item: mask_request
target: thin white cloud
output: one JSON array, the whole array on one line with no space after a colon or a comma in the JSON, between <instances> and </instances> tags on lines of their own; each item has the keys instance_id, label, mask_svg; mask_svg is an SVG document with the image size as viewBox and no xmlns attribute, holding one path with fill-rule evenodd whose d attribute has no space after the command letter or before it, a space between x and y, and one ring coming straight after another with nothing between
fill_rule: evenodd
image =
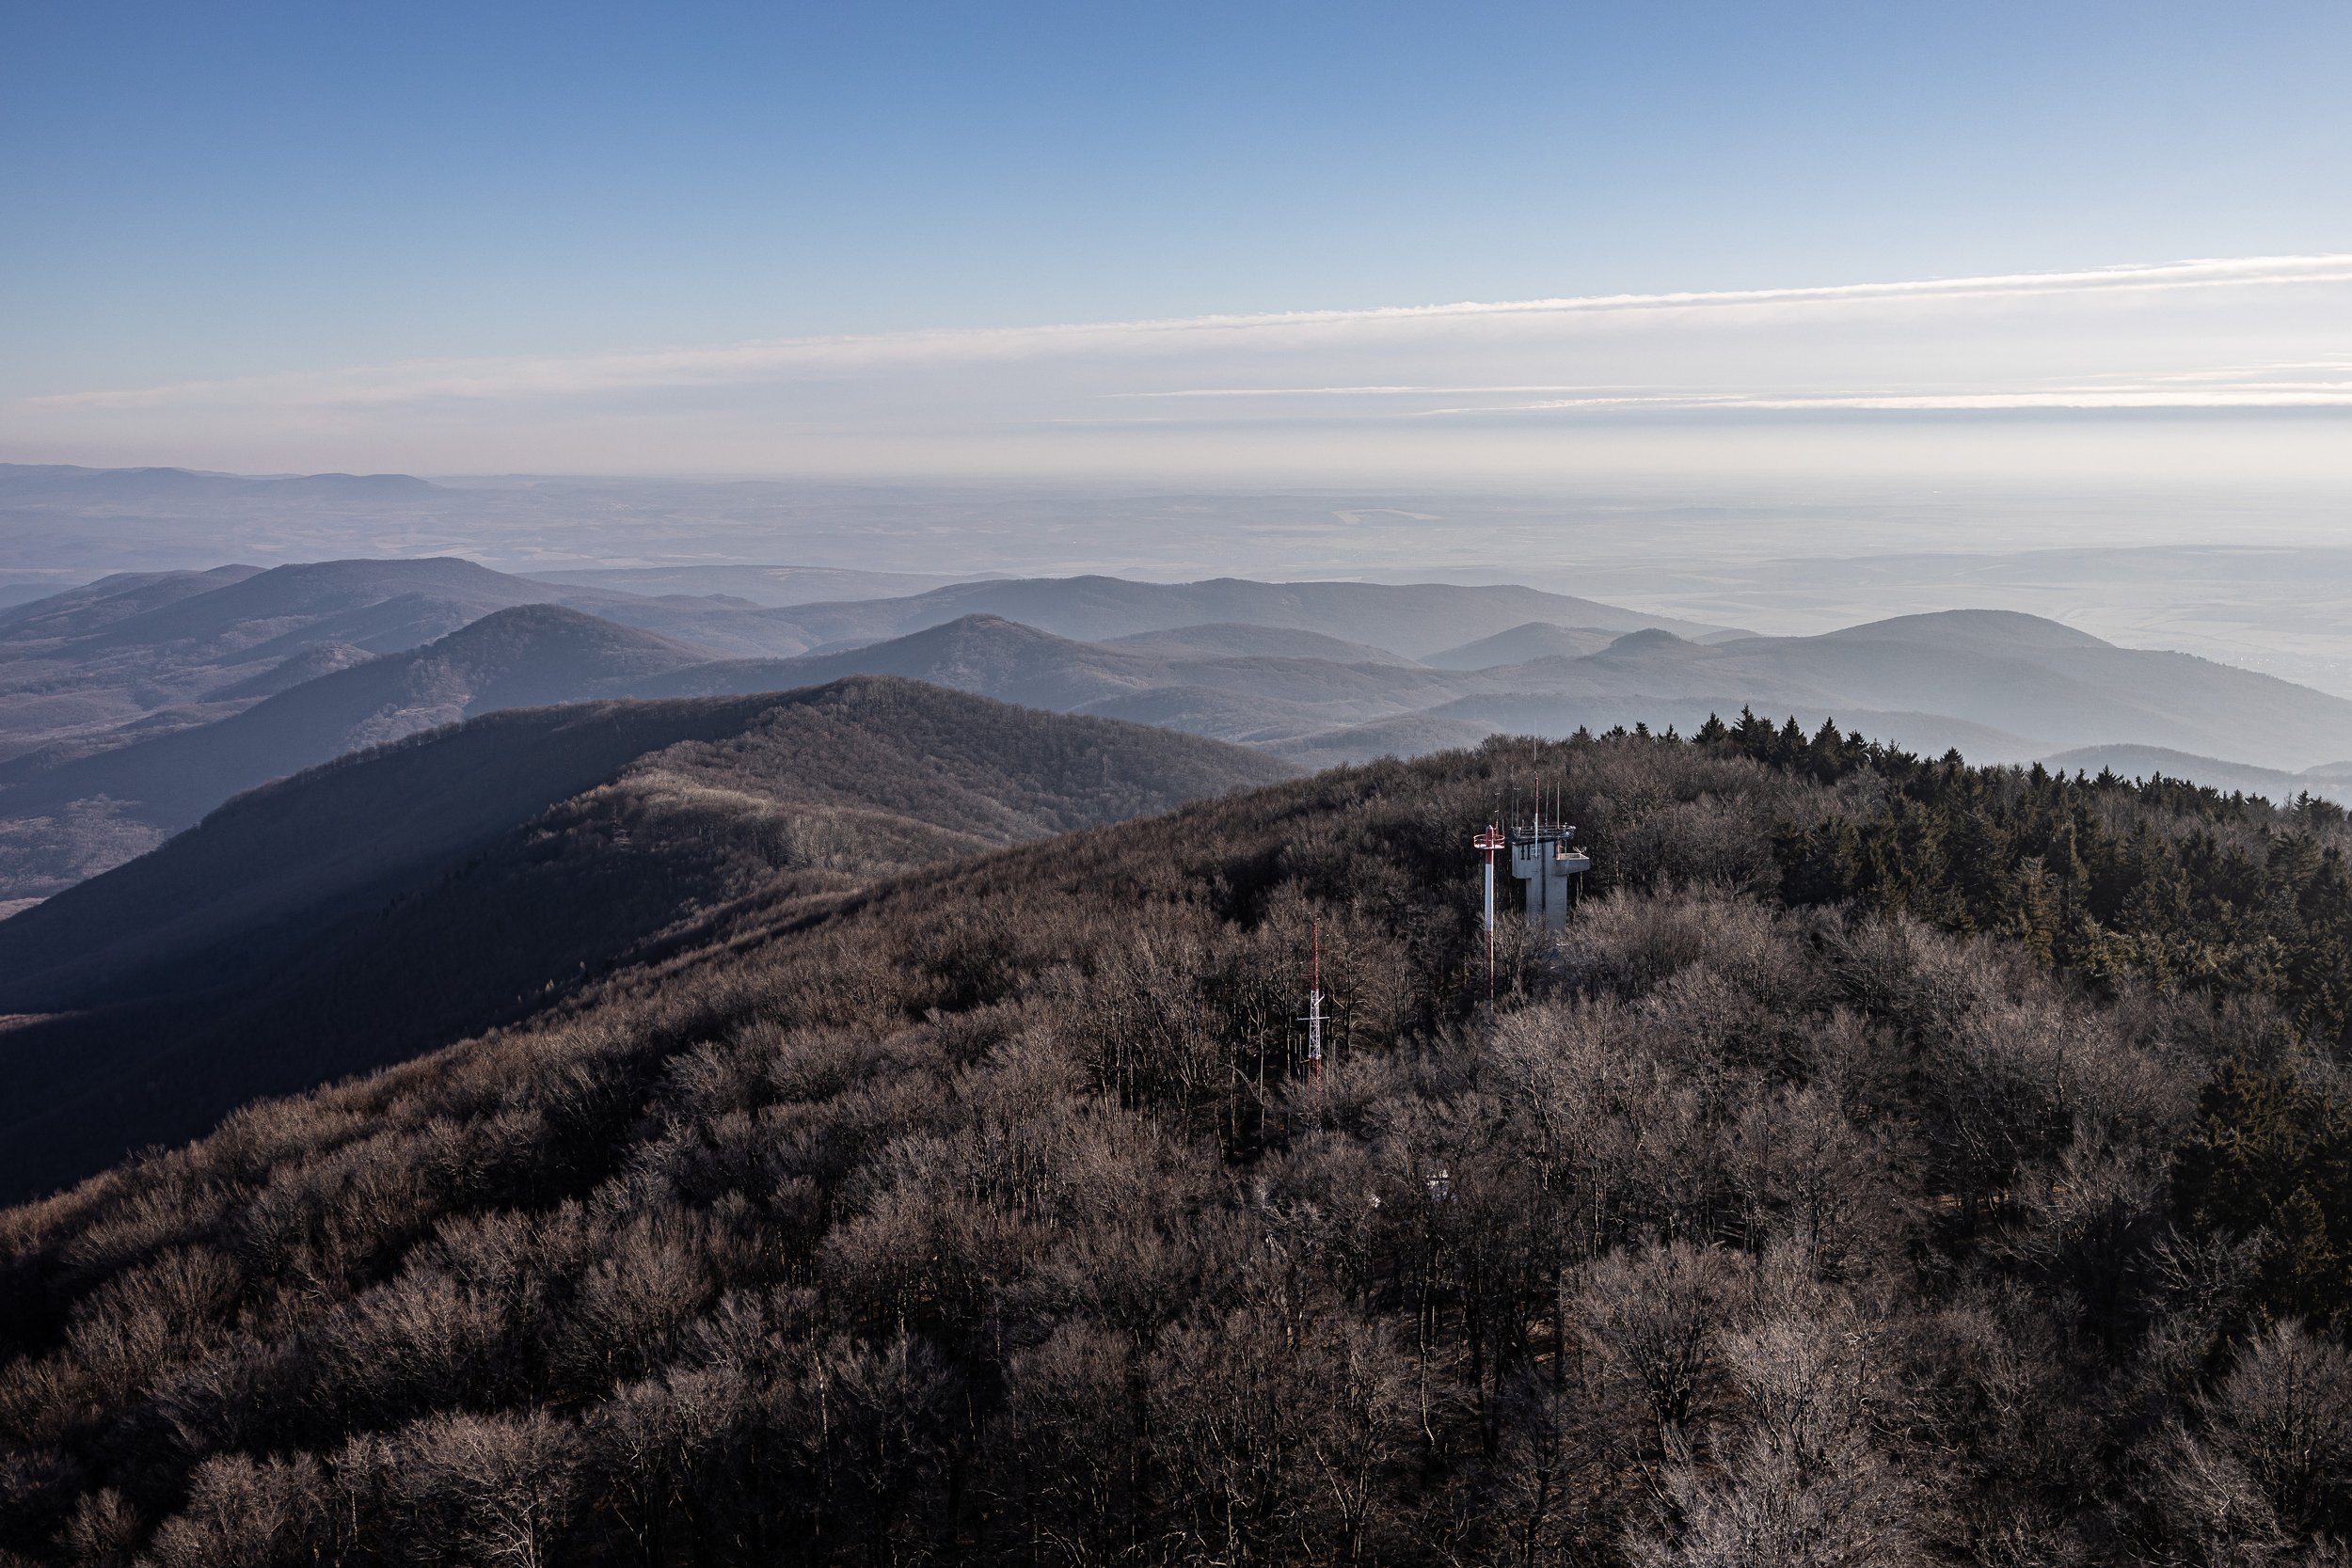
<instances>
[{"instance_id":1,"label":"thin white cloud","mask_svg":"<svg viewBox=\"0 0 2352 1568\"><path fill-rule=\"evenodd\" d=\"M290 397L323 403L368 404L425 398L465 400L725 384L785 375L850 374L909 364L1161 354L1254 339L1299 339L1303 349L1402 328L1657 316L1830 312L1906 304L1951 309L2010 303L2352 283L2352 253L2316 256L2194 261L2076 271L1774 289L1617 294L1382 308L758 341L713 347L574 356L421 361L186 383L146 388L50 394L19 400L27 406L58 408L155 407L195 402L267 402ZM1129 395L1194 396L1279 395L1289 388L1216 388L1138 391ZM1326 388L1332 395L1369 395L1418 389L1402 387ZM1536 392L1572 388L1531 386L1461 389Z\"/></svg>"},{"instance_id":2,"label":"thin white cloud","mask_svg":"<svg viewBox=\"0 0 2352 1568\"><path fill-rule=\"evenodd\" d=\"M2063 410L2194 410L2352 408L2352 382L2320 384L2226 382L2187 390L2178 385L2099 386L2044 389L1961 392L1850 393L1801 397L1733 393L1656 394L1557 398L1528 403L1448 406L1416 411L1416 417L1468 416L1581 410L1709 410L1812 411L1871 410L1912 411Z\"/></svg>"},{"instance_id":3,"label":"thin white cloud","mask_svg":"<svg viewBox=\"0 0 2352 1568\"><path fill-rule=\"evenodd\" d=\"M1480 420L1547 427L1585 415L1672 420L1710 413L2247 410L2323 410L2352 406L2352 254L2193 261L2073 271L1788 288L1644 293L781 340L644 352L444 359L27 397L0 404L0 447L12 455L411 468L701 466L754 471L837 459L882 468L1020 451L1031 468L1114 461L1118 431L1176 466L1218 462L1243 440L1271 451L1311 427L1382 458L1428 451Z\"/></svg>"},{"instance_id":4,"label":"thin white cloud","mask_svg":"<svg viewBox=\"0 0 2352 1568\"><path fill-rule=\"evenodd\" d=\"M1167 390L1123 391L1104 394L1110 398L1167 400L1248 398L1464 396L1470 395L1528 395L1595 391L1600 388L1560 385L1510 386L1352 386L1188 388Z\"/></svg>"},{"instance_id":5,"label":"thin white cloud","mask_svg":"<svg viewBox=\"0 0 2352 1568\"><path fill-rule=\"evenodd\" d=\"M2085 387L2054 390L1966 394L1970 398L2010 397L2026 400L2058 398L2113 400L2112 406L2136 406L2179 387L2204 387L2208 392L2179 394L2190 404L2217 407L2253 405L2270 394L2302 394L2312 405L2331 406L2352 391L2352 381L2326 381L2292 374L2297 371L2338 375L2352 372L2352 359L2217 367L2154 374L2090 374ZM1637 404L1655 407L1745 405L1780 406L1762 394L1672 392L1654 388L1587 385L1470 386L1383 385L1263 388L1232 387L1116 392L1104 395L1120 400L1175 400L1545 396L1545 401L1500 406L1525 410ZM1425 415L1489 411L1489 407L1439 407L1417 411ZM1917 406L1929 406L1959 394L1912 394ZM1865 406L1858 393L1844 405Z\"/></svg>"}]
</instances>

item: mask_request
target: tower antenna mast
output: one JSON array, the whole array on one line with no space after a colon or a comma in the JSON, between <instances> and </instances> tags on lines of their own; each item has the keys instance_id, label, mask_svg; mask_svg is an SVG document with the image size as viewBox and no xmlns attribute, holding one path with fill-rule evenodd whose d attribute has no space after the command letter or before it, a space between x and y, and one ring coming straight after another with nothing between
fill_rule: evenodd
<instances>
[{"instance_id":1,"label":"tower antenna mast","mask_svg":"<svg viewBox=\"0 0 2352 1568\"><path fill-rule=\"evenodd\" d=\"M1473 839L1473 847L1484 851L1486 856L1484 899L1484 917L1487 942L1489 1009L1491 1015L1495 992L1496 893L1496 853L1508 846L1508 840L1496 823L1491 821L1486 831Z\"/></svg>"}]
</instances>

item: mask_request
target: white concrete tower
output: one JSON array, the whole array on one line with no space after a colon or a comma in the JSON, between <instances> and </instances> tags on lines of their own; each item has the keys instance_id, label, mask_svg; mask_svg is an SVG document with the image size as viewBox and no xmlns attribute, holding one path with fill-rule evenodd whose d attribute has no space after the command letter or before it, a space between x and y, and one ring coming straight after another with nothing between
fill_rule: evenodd
<instances>
[{"instance_id":1,"label":"white concrete tower","mask_svg":"<svg viewBox=\"0 0 2352 1568\"><path fill-rule=\"evenodd\" d=\"M1591 869L1590 857L1573 846L1574 827L1544 822L1539 808L1532 826L1515 826L1510 832L1512 875L1525 884L1525 912L1530 934L1557 933L1563 929L1570 894L1570 877Z\"/></svg>"}]
</instances>

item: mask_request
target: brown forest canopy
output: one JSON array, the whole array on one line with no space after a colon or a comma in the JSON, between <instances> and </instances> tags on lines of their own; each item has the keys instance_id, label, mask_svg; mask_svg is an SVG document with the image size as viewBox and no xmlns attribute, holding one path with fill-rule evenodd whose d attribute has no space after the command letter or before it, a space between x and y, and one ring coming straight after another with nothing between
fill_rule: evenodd
<instances>
[{"instance_id":1,"label":"brown forest canopy","mask_svg":"<svg viewBox=\"0 0 2352 1568\"><path fill-rule=\"evenodd\" d=\"M1351 769L1001 853L737 927L725 943L619 977L562 1012L336 1090L247 1109L214 1136L6 1216L0 1544L33 1561L195 1564L501 1562L2244 1563L2317 1560L2352 1527L2345 1031L2352 890L2336 811L1926 761L1749 720L1693 740L1619 735ZM1588 895L1556 953L1508 939L1491 1022L1467 840L1511 788L1555 787L1596 847ZM1297 1017L1316 924L1335 1017L1324 1077L1301 1078Z\"/></svg>"}]
</instances>

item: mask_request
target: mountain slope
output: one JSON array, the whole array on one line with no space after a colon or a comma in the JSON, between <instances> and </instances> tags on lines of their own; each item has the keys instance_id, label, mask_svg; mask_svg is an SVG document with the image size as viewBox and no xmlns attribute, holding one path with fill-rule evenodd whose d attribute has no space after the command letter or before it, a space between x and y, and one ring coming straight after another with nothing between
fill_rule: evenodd
<instances>
[{"instance_id":1,"label":"mountain slope","mask_svg":"<svg viewBox=\"0 0 2352 1568\"><path fill-rule=\"evenodd\" d=\"M260 567L228 565L206 571L115 574L0 611L0 634L9 639L61 639L91 635L119 621L244 580L263 571Z\"/></svg>"},{"instance_id":2,"label":"mountain slope","mask_svg":"<svg viewBox=\"0 0 2352 1568\"><path fill-rule=\"evenodd\" d=\"M2112 646L2093 635L2043 617L2017 611L1982 610L1957 610L1890 617L1833 630L1809 641L1836 643L1891 644L1998 656L2102 648Z\"/></svg>"},{"instance_id":3,"label":"mountain slope","mask_svg":"<svg viewBox=\"0 0 2352 1568\"><path fill-rule=\"evenodd\" d=\"M1348 641L1317 632L1285 627L1226 623L1176 627L1105 639L1105 645L1173 658L1225 658L1261 657L1321 659L1343 664L1361 663L1412 664L1416 661L1372 644Z\"/></svg>"},{"instance_id":4,"label":"mountain slope","mask_svg":"<svg viewBox=\"0 0 2352 1568\"><path fill-rule=\"evenodd\" d=\"M65 1014L0 1032L0 1072L13 1085L0 1138L0 1188L12 1193L89 1169L144 1141L191 1136L234 1104L397 1059L537 1005L687 922L719 919L728 901L758 894L770 902L849 890L876 875L1126 817L1290 775L1290 767L1259 754L1140 726L1022 711L937 689L872 678L785 694L511 711L337 762L243 796L157 850L0 924L0 1012Z\"/></svg>"},{"instance_id":5,"label":"mountain slope","mask_svg":"<svg viewBox=\"0 0 2352 1568\"><path fill-rule=\"evenodd\" d=\"M2332 1435L2352 1395L2345 1272L2309 1264L2351 1212L2342 1076L2345 825L2210 798L1951 768L1756 722L1703 746L1634 738L1509 746L1336 773L907 876L838 901L785 900L523 1023L355 1084L241 1112L215 1134L0 1217L0 1550L39 1560L236 1568L440 1562L1026 1565L1041 1562L1683 1565L2326 1562L2352 1522ZM1592 834L1589 885L1558 945L1481 936L1472 835L1502 799L1539 788ZM1295 1020L1311 985L1330 1014L1312 1067ZM2214 958L2203 987L2159 982L2192 940ZM2227 874L2183 887L2173 846ZM2265 1224L2291 1200L2313 1228L2282 1238Z\"/></svg>"},{"instance_id":6,"label":"mountain slope","mask_svg":"<svg viewBox=\"0 0 2352 1568\"><path fill-rule=\"evenodd\" d=\"M146 849L240 791L362 747L378 744L491 710L581 699L600 685L706 662L704 652L555 606L534 605L492 612L422 647L373 658L302 682L225 719L65 760L37 752L0 765L0 898L52 893L93 863L116 863ZM88 816L103 801L105 815L94 824Z\"/></svg>"},{"instance_id":7,"label":"mountain slope","mask_svg":"<svg viewBox=\"0 0 2352 1568\"><path fill-rule=\"evenodd\" d=\"M414 595L469 618L513 604L513 578L456 557L409 561L350 560L283 566L262 572L205 594L181 598L108 627L85 646L180 645L209 654L238 650L266 639L255 631L368 609L388 599Z\"/></svg>"},{"instance_id":8,"label":"mountain slope","mask_svg":"<svg viewBox=\"0 0 2352 1568\"><path fill-rule=\"evenodd\" d=\"M1617 634L1593 627L1569 626L1534 621L1454 648L1426 655L1419 661L1432 668L1471 670L1523 664L1552 657L1575 657L1599 651L1614 640Z\"/></svg>"}]
</instances>

